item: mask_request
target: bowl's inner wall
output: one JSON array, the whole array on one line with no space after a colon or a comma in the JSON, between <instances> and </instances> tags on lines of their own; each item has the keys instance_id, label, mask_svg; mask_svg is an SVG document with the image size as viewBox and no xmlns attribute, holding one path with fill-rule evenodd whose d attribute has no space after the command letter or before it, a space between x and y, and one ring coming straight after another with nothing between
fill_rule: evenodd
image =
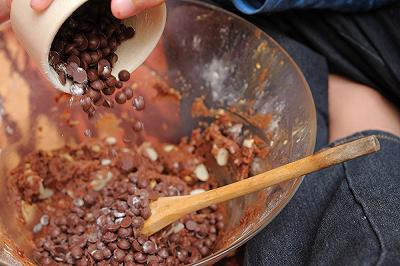
<instances>
[{"instance_id":1,"label":"bowl's inner wall","mask_svg":"<svg viewBox=\"0 0 400 266\"><path fill-rule=\"evenodd\" d=\"M309 90L299 70L275 42L253 26L236 17L199 3L172 0L168 2L168 21L162 40L145 64L133 74L132 83L147 100L146 112L141 113L133 112L129 106L116 108L96 121L88 122L76 102L71 104L68 99L59 95L42 76L16 41L9 27L5 26L0 30L0 63L3 69L0 73L0 109L1 121L0 144L2 148L0 165L1 179L0 222L7 234L22 247L26 247L25 234L15 227L15 216L5 200L7 172L18 164L27 153L41 149L50 150L66 144L75 144L85 140L84 131L89 128L96 139L111 135L121 139L132 136L129 121L134 117L142 119L146 126L145 134L140 137L145 140L155 138L175 143L181 136L188 136L198 123L191 115L191 104L197 96L206 96L206 102L209 107L228 109L235 106L238 114L250 108L261 118L272 114L272 122L254 126L246 122L255 132L264 138L271 151L267 161L260 162L262 169L255 169L254 173L284 164L311 153L314 147L315 135L315 110ZM272 220L288 201L301 182L297 179L227 203L228 215L226 233L219 241L218 250L203 262L213 262ZM178 90L183 97L180 105L173 96L158 97L154 84L160 84ZM217 175L221 177L221 183L231 183L230 174L220 170ZM5 254L7 249L3 249L0 257Z\"/></svg>"}]
</instances>

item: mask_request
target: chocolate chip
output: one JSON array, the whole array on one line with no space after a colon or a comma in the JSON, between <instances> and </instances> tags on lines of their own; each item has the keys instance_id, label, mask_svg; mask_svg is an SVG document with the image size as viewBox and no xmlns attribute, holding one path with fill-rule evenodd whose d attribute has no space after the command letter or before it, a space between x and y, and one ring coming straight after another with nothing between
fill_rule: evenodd
<instances>
[{"instance_id":1,"label":"chocolate chip","mask_svg":"<svg viewBox=\"0 0 400 266\"><path fill-rule=\"evenodd\" d=\"M91 82L93 82L99 79L99 77L97 71L93 69L89 69L85 72L87 72L88 80Z\"/></svg>"},{"instance_id":2,"label":"chocolate chip","mask_svg":"<svg viewBox=\"0 0 400 266\"><path fill-rule=\"evenodd\" d=\"M92 59L89 53L87 52L82 52L80 55L80 60L82 64L82 67L84 62L86 66L87 65L91 64Z\"/></svg>"},{"instance_id":3,"label":"chocolate chip","mask_svg":"<svg viewBox=\"0 0 400 266\"><path fill-rule=\"evenodd\" d=\"M139 132L143 130L144 129L144 125L143 122L142 122L138 120L134 122L132 126L133 130L137 132Z\"/></svg>"},{"instance_id":4,"label":"chocolate chip","mask_svg":"<svg viewBox=\"0 0 400 266\"><path fill-rule=\"evenodd\" d=\"M204 257L208 255L209 253L209 248L206 246L204 246L199 249L199 250L202 256L204 256Z\"/></svg>"},{"instance_id":5,"label":"chocolate chip","mask_svg":"<svg viewBox=\"0 0 400 266\"><path fill-rule=\"evenodd\" d=\"M49 64L54 67L60 63L60 56L58 52L54 51L50 51L49 56Z\"/></svg>"},{"instance_id":6,"label":"chocolate chip","mask_svg":"<svg viewBox=\"0 0 400 266\"><path fill-rule=\"evenodd\" d=\"M110 87L106 87L102 89L103 94L106 95L111 95L115 92L115 88Z\"/></svg>"},{"instance_id":7,"label":"chocolate chip","mask_svg":"<svg viewBox=\"0 0 400 266\"><path fill-rule=\"evenodd\" d=\"M141 263L145 263L147 260L147 258L143 253L139 252L137 253L135 253L134 258L136 262Z\"/></svg>"},{"instance_id":8,"label":"chocolate chip","mask_svg":"<svg viewBox=\"0 0 400 266\"><path fill-rule=\"evenodd\" d=\"M145 101L143 96L138 96L134 98L132 103L135 110L140 111L144 109L145 109Z\"/></svg>"},{"instance_id":9,"label":"chocolate chip","mask_svg":"<svg viewBox=\"0 0 400 266\"><path fill-rule=\"evenodd\" d=\"M90 83L90 87L97 91L100 91L104 89L104 85L103 81L99 80L97 80L95 81Z\"/></svg>"},{"instance_id":10,"label":"chocolate chip","mask_svg":"<svg viewBox=\"0 0 400 266\"><path fill-rule=\"evenodd\" d=\"M198 224L194 221L190 220L185 223L186 228L190 231L196 231L196 230L198 226Z\"/></svg>"},{"instance_id":11,"label":"chocolate chip","mask_svg":"<svg viewBox=\"0 0 400 266\"><path fill-rule=\"evenodd\" d=\"M153 254L155 253L157 249L155 243L151 241L146 241L143 245L143 252L149 254Z\"/></svg>"},{"instance_id":12,"label":"chocolate chip","mask_svg":"<svg viewBox=\"0 0 400 266\"><path fill-rule=\"evenodd\" d=\"M108 43L106 37L104 36L100 36L100 48L103 49L108 47Z\"/></svg>"},{"instance_id":13,"label":"chocolate chip","mask_svg":"<svg viewBox=\"0 0 400 266\"><path fill-rule=\"evenodd\" d=\"M103 256L106 260L107 259L111 258L112 254L111 250L109 248L105 248L103 249L102 250Z\"/></svg>"},{"instance_id":14,"label":"chocolate chip","mask_svg":"<svg viewBox=\"0 0 400 266\"><path fill-rule=\"evenodd\" d=\"M113 232L117 232L120 227L120 224L109 224L111 225L107 225L106 228L108 231Z\"/></svg>"},{"instance_id":15,"label":"chocolate chip","mask_svg":"<svg viewBox=\"0 0 400 266\"><path fill-rule=\"evenodd\" d=\"M104 234L102 238L106 243L109 243L114 241L117 240L118 236L117 238L117 235L111 232L108 232Z\"/></svg>"},{"instance_id":16,"label":"chocolate chip","mask_svg":"<svg viewBox=\"0 0 400 266\"><path fill-rule=\"evenodd\" d=\"M103 260L104 258L103 252L99 250L97 250L93 252L92 256L94 260L98 262Z\"/></svg>"},{"instance_id":17,"label":"chocolate chip","mask_svg":"<svg viewBox=\"0 0 400 266\"><path fill-rule=\"evenodd\" d=\"M43 265L52 265L56 263L49 257L42 257L40 260L40 264Z\"/></svg>"},{"instance_id":18,"label":"chocolate chip","mask_svg":"<svg viewBox=\"0 0 400 266\"><path fill-rule=\"evenodd\" d=\"M68 22L67 24L69 28L70 27L72 29L73 29L77 28L79 24L78 23L75 19L71 18Z\"/></svg>"},{"instance_id":19,"label":"chocolate chip","mask_svg":"<svg viewBox=\"0 0 400 266\"><path fill-rule=\"evenodd\" d=\"M211 234L215 234L217 231L215 226L211 226L209 227L209 231Z\"/></svg>"},{"instance_id":20,"label":"chocolate chip","mask_svg":"<svg viewBox=\"0 0 400 266\"><path fill-rule=\"evenodd\" d=\"M123 87L123 82L119 81L118 80L115 86L115 87L119 89Z\"/></svg>"},{"instance_id":21,"label":"chocolate chip","mask_svg":"<svg viewBox=\"0 0 400 266\"><path fill-rule=\"evenodd\" d=\"M67 65L66 70L66 72L68 76L72 77L74 73L75 72L76 72L79 66L75 62L71 62Z\"/></svg>"},{"instance_id":22,"label":"chocolate chip","mask_svg":"<svg viewBox=\"0 0 400 266\"><path fill-rule=\"evenodd\" d=\"M98 36L94 34L89 34L88 37L88 47L90 50L94 50L98 49L100 44L100 40Z\"/></svg>"},{"instance_id":23,"label":"chocolate chip","mask_svg":"<svg viewBox=\"0 0 400 266\"><path fill-rule=\"evenodd\" d=\"M96 65L101 59L100 54L95 51L91 52L89 54L91 58L90 63L90 65Z\"/></svg>"},{"instance_id":24,"label":"chocolate chip","mask_svg":"<svg viewBox=\"0 0 400 266\"><path fill-rule=\"evenodd\" d=\"M125 257L125 252L122 250L117 248L117 249L114 250L113 254L113 258L118 262L123 262Z\"/></svg>"},{"instance_id":25,"label":"chocolate chip","mask_svg":"<svg viewBox=\"0 0 400 266\"><path fill-rule=\"evenodd\" d=\"M115 100L118 104L122 104L126 103L127 99L126 95L122 92L121 91L117 92L115 96Z\"/></svg>"},{"instance_id":26,"label":"chocolate chip","mask_svg":"<svg viewBox=\"0 0 400 266\"><path fill-rule=\"evenodd\" d=\"M76 82L82 84L82 83L86 83L87 81L87 75L85 70L81 68L77 68L76 71L74 71L72 76L75 83Z\"/></svg>"},{"instance_id":27,"label":"chocolate chip","mask_svg":"<svg viewBox=\"0 0 400 266\"><path fill-rule=\"evenodd\" d=\"M129 100L133 98L133 92L132 88L127 87L122 90L125 95L127 100Z\"/></svg>"},{"instance_id":28,"label":"chocolate chip","mask_svg":"<svg viewBox=\"0 0 400 266\"><path fill-rule=\"evenodd\" d=\"M80 247L76 246L74 247L72 247L71 252L72 257L75 259L81 259L83 255L83 251Z\"/></svg>"},{"instance_id":29,"label":"chocolate chip","mask_svg":"<svg viewBox=\"0 0 400 266\"><path fill-rule=\"evenodd\" d=\"M118 56L114 53L112 53L112 54L108 56L109 60L110 63L113 68L115 64L118 60Z\"/></svg>"},{"instance_id":30,"label":"chocolate chip","mask_svg":"<svg viewBox=\"0 0 400 266\"><path fill-rule=\"evenodd\" d=\"M143 218L139 217L134 217L132 220L132 226L135 228L141 228L143 226L144 222Z\"/></svg>"},{"instance_id":31,"label":"chocolate chip","mask_svg":"<svg viewBox=\"0 0 400 266\"><path fill-rule=\"evenodd\" d=\"M124 32L125 35L127 39L133 38L135 34L135 30L131 27L127 27Z\"/></svg>"},{"instance_id":32,"label":"chocolate chip","mask_svg":"<svg viewBox=\"0 0 400 266\"><path fill-rule=\"evenodd\" d=\"M75 55L72 55L68 57L67 62L68 63L74 62L79 66L81 63L79 57Z\"/></svg>"},{"instance_id":33,"label":"chocolate chip","mask_svg":"<svg viewBox=\"0 0 400 266\"><path fill-rule=\"evenodd\" d=\"M134 170L135 166L133 158L130 156L125 156L121 158L120 162L120 166L121 170L125 173L128 173Z\"/></svg>"},{"instance_id":34,"label":"chocolate chip","mask_svg":"<svg viewBox=\"0 0 400 266\"><path fill-rule=\"evenodd\" d=\"M102 49L103 56L108 57L106 56L110 55L111 51L112 50L108 47Z\"/></svg>"},{"instance_id":35,"label":"chocolate chip","mask_svg":"<svg viewBox=\"0 0 400 266\"><path fill-rule=\"evenodd\" d=\"M110 74L111 70L111 66L109 61L105 59L102 59L98 61L98 75L103 76L107 73Z\"/></svg>"},{"instance_id":36,"label":"chocolate chip","mask_svg":"<svg viewBox=\"0 0 400 266\"><path fill-rule=\"evenodd\" d=\"M132 229L128 227L129 228L120 228L118 231L118 236L122 238L126 238L130 237L132 233Z\"/></svg>"},{"instance_id":37,"label":"chocolate chip","mask_svg":"<svg viewBox=\"0 0 400 266\"><path fill-rule=\"evenodd\" d=\"M107 108L113 108L114 106L114 101L111 99L109 99L105 98L104 101L103 106Z\"/></svg>"},{"instance_id":38,"label":"chocolate chip","mask_svg":"<svg viewBox=\"0 0 400 266\"><path fill-rule=\"evenodd\" d=\"M120 249L125 250L129 249L131 245L129 241L125 239L122 239L118 241L117 244L117 245Z\"/></svg>"},{"instance_id":39,"label":"chocolate chip","mask_svg":"<svg viewBox=\"0 0 400 266\"><path fill-rule=\"evenodd\" d=\"M68 55L73 53L73 49L74 50L76 45L74 44L68 43L70 44L67 44L64 48L63 52Z\"/></svg>"},{"instance_id":40,"label":"chocolate chip","mask_svg":"<svg viewBox=\"0 0 400 266\"><path fill-rule=\"evenodd\" d=\"M224 223L221 221L217 223L217 227L220 231L221 230L224 228Z\"/></svg>"},{"instance_id":41,"label":"chocolate chip","mask_svg":"<svg viewBox=\"0 0 400 266\"><path fill-rule=\"evenodd\" d=\"M113 76L111 76L107 78L105 82L108 87L115 87L116 83L117 83L117 79Z\"/></svg>"},{"instance_id":42,"label":"chocolate chip","mask_svg":"<svg viewBox=\"0 0 400 266\"><path fill-rule=\"evenodd\" d=\"M164 259L168 258L169 254L168 250L165 248L161 248L158 252L157 254L162 258Z\"/></svg>"},{"instance_id":43,"label":"chocolate chip","mask_svg":"<svg viewBox=\"0 0 400 266\"><path fill-rule=\"evenodd\" d=\"M186 259L188 255L188 254L187 250L183 249L182 249L178 251L177 254L177 258L182 262L184 262Z\"/></svg>"},{"instance_id":44,"label":"chocolate chip","mask_svg":"<svg viewBox=\"0 0 400 266\"><path fill-rule=\"evenodd\" d=\"M131 226L132 222L132 218L130 217L127 217L123 218L123 219L120 224L122 228L129 228L127 227Z\"/></svg>"},{"instance_id":45,"label":"chocolate chip","mask_svg":"<svg viewBox=\"0 0 400 266\"><path fill-rule=\"evenodd\" d=\"M66 76L64 72L63 71L59 71L58 74L58 78L61 84L64 85L66 84Z\"/></svg>"},{"instance_id":46,"label":"chocolate chip","mask_svg":"<svg viewBox=\"0 0 400 266\"><path fill-rule=\"evenodd\" d=\"M151 210L150 207L146 207L146 208L141 209L140 213L143 218L146 219L150 218L151 214Z\"/></svg>"},{"instance_id":47,"label":"chocolate chip","mask_svg":"<svg viewBox=\"0 0 400 266\"><path fill-rule=\"evenodd\" d=\"M129 80L130 78L130 73L126 70L121 70L118 75L119 80L125 82Z\"/></svg>"},{"instance_id":48,"label":"chocolate chip","mask_svg":"<svg viewBox=\"0 0 400 266\"><path fill-rule=\"evenodd\" d=\"M157 266L159 265L159 261L158 257L153 255L154 256L149 256L147 260L147 265L150 266Z\"/></svg>"},{"instance_id":49,"label":"chocolate chip","mask_svg":"<svg viewBox=\"0 0 400 266\"><path fill-rule=\"evenodd\" d=\"M81 51L85 51L88 47L88 39L85 37L83 37L82 42L79 46L76 47L77 50Z\"/></svg>"},{"instance_id":50,"label":"chocolate chip","mask_svg":"<svg viewBox=\"0 0 400 266\"><path fill-rule=\"evenodd\" d=\"M54 41L54 43L52 45L52 50L56 52L61 53L63 51L64 47L64 42L59 40L58 41Z\"/></svg>"},{"instance_id":51,"label":"chocolate chip","mask_svg":"<svg viewBox=\"0 0 400 266\"><path fill-rule=\"evenodd\" d=\"M83 44L85 36L82 34L76 34L73 39L74 43L76 43L77 46L81 46Z\"/></svg>"}]
</instances>

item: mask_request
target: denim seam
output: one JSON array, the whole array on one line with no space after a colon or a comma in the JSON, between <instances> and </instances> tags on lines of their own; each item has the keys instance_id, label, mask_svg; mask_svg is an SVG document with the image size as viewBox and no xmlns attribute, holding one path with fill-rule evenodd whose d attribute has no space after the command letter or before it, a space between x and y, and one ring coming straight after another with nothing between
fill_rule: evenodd
<instances>
[{"instance_id":1,"label":"denim seam","mask_svg":"<svg viewBox=\"0 0 400 266\"><path fill-rule=\"evenodd\" d=\"M378 241L380 248L380 252L379 257L375 265L381 265L384 258L385 252L386 254L384 242L382 238L378 228L372 220L371 220L366 208L362 202L362 200L357 196L355 191L353 188L352 182L349 178L349 176L347 168L347 162L343 163L345 173L345 177L347 181L349 187L349 191L350 191L355 201L358 205L360 205L362 211L365 215L366 219L368 222Z\"/></svg>"}]
</instances>

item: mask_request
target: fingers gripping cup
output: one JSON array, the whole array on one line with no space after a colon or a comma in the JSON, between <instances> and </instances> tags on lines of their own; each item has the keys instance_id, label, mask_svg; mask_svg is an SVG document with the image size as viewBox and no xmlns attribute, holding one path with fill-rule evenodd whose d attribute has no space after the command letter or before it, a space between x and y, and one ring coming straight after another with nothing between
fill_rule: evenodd
<instances>
[{"instance_id":1,"label":"fingers gripping cup","mask_svg":"<svg viewBox=\"0 0 400 266\"><path fill-rule=\"evenodd\" d=\"M65 82L60 81L59 73L50 65L49 60L50 51L54 40L61 27L76 10L89 0L55 0L45 12L36 12L30 6L29 1L25 0L14 0L12 4L11 13L11 23L16 36L28 53L37 64L56 89L70 94L73 83L70 79ZM147 10L135 16L122 21L125 26L134 28L135 34L133 38L129 38L121 42L115 52L118 60L112 67L112 72L113 76L118 76L119 71L126 70L131 72L143 63L154 48L159 40L163 31L166 20L166 9L165 4L163 4Z\"/></svg>"}]
</instances>

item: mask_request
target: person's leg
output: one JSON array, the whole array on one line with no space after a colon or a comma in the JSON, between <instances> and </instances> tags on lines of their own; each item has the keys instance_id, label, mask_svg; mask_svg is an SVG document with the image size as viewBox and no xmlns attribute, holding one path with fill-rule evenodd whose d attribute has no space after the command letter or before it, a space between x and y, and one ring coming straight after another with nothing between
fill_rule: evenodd
<instances>
[{"instance_id":1,"label":"person's leg","mask_svg":"<svg viewBox=\"0 0 400 266\"><path fill-rule=\"evenodd\" d=\"M397 108L375 90L369 87L336 75L329 75L329 139L332 141L348 136L361 131L374 129L388 132L400 136L400 114Z\"/></svg>"}]
</instances>

